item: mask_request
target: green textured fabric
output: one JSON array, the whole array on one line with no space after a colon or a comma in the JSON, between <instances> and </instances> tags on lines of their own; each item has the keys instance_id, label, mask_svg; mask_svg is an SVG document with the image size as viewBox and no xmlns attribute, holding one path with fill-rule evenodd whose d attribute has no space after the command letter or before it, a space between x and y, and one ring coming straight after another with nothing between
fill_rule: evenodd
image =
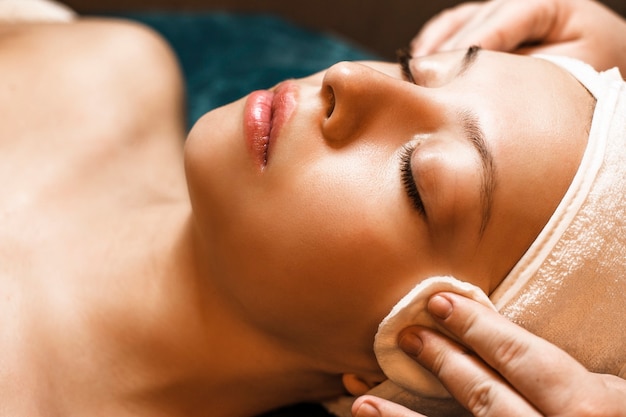
<instances>
[{"instance_id":1,"label":"green textured fabric","mask_svg":"<svg viewBox=\"0 0 626 417\"><path fill-rule=\"evenodd\" d=\"M178 56L183 68L188 96L188 126L192 125L201 115L214 108L233 101L257 89L268 88L285 79L302 77L314 73L342 60L376 59L375 55L339 37L303 28L273 15L241 14L222 12L185 13L177 12L143 12L121 16L142 22L160 32L172 45Z\"/></svg>"}]
</instances>

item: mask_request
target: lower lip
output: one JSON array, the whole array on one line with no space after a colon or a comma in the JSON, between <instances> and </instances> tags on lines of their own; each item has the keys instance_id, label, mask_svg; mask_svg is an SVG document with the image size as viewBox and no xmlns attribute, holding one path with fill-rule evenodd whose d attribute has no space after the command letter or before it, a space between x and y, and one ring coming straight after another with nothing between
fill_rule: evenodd
<instances>
[{"instance_id":1,"label":"lower lip","mask_svg":"<svg viewBox=\"0 0 626 417\"><path fill-rule=\"evenodd\" d=\"M272 91L263 90L251 93L246 102L244 112L244 129L247 146L253 157L256 166L262 171L266 168L271 150L275 145L280 131L292 114L296 106L295 92L296 86L291 82L283 82Z\"/></svg>"}]
</instances>

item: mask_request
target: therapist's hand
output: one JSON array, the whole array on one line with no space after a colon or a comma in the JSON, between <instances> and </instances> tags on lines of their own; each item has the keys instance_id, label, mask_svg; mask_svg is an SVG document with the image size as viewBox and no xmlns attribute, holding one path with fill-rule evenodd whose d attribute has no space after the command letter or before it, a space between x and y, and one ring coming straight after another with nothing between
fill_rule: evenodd
<instances>
[{"instance_id":1,"label":"therapist's hand","mask_svg":"<svg viewBox=\"0 0 626 417\"><path fill-rule=\"evenodd\" d=\"M620 67L622 74L626 73L626 21L617 14L598 2L591 0L490 0L492 1L465 3L444 11L430 20L413 40L411 46L411 51L414 56L426 55L431 53L455 49L464 49L476 44L486 49L526 54L537 53L564 55L580 59L592 65L598 70L604 70L616 66Z\"/></svg>"},{"instance_id":2,"label":"therapist's hand","mask_svg":"<svg viewBox=\"0 0 626 417\"><path fill-rule=\"evenodd\" d=\"M616 376L591 373L561 349L512 323L502 316L474 301L452 293L440 293L429 299L428 311L444 328L461 341L463 345L454 342L440 333L426 328L414 327L406 329L400 336L400 345L409 355L439 378L451 394L475 416L488 417L514 417L550 416L569 417L604 416L621 417L626 416L626 381ZM355 417L415 417L421 415L375 397L366 396L358 399L352 408Z\"/></svg>"}]
</instances>

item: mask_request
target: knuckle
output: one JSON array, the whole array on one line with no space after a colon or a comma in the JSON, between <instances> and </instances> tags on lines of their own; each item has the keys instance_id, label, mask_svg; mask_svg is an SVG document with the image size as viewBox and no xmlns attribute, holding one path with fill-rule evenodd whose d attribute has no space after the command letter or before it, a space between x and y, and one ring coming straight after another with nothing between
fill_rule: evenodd
<instances>
[{"instance_id":1,"label":"knuckle","mask_svg":"<svg viewBox=\"0 0 626 417\"><path fill-rule=\"evenodd\" d=\"M528 350L528 346L518 339L510 338L505 337L504 339L498 340L494 350L494 354L495 368L498 369L514 368L526 354Z\"/></svg>"},{"instance_id":2,"label":"knuckle","mask_svg":"<svg viewBox=\"0 0 626 417\"><path fill-rule=\"evenodd\" d=\"M490 411L494 403L494 385L489 380L481 379L468 384L466 392L463 395L465 399L465 403L469 411L476 417L480 417L490 415Z\"/></svg>"},{"instance_id":3,"label":"knuckle","mask_svg":"<svg viewBox=\"0 0 626 417\"><path fill-rule=\"evenodd\" d=\"M481 318L479 314L473 311L466 314L462 320L459 327L457 336L466 341L473 331L475 329L480 327L479 320Z\"/></svg>"},{"instance_id":4,"label":"knuckle","mask_svg":"<svg viewBox=\"0 0 626 417\"><path fill-rule=\"evenodd\" d=\"M587 389L578 390L575 395L576 401L568 401L564 415L573 415L583 417L616 417L623 416L623 402L616 401L616 397L611 395L614 392L611 387L603 383L604 379L607 375L602 375L599 381L596 379L591 387L587 386ZM618 398L623 396L623 392L619 392Z\"/></svg>"},{"instance_id":5,"label":"knuckle","mask_svg":"<svg viewBox=\"0 0 626 417\"><path fill-rule=\"evenodd\" d=\"M444 374L448 356L446 351L442 350L437 353L434 358L431 365L431 372L436 376L440 378Z\"/></svg>"},{"instance_id":6,"label":"knuckle","mask_svg":"<svg viewBox=\"0 0 626 417\"><path fill-rule=\"evenodd\" d=\"M511 45L512 41L511 38L511 34L508 28L504 28L496 27L490 35L492 42L496 45L501 49L512 48L516 46Z\"/></svg>"},{"instance_id":7,"label":"knuckle","mask_svg":"<svg viewBox=\"0 0 626 417\"><path fill-rule=\"evenodd\" d=\"M587 396L586 397L578 399L575 406L575 410L572 410L575 415L581 417L607 417L617 415L606 409L606 405L599 402L597 398L591 398Z\"/></svg>"}]
</instances>

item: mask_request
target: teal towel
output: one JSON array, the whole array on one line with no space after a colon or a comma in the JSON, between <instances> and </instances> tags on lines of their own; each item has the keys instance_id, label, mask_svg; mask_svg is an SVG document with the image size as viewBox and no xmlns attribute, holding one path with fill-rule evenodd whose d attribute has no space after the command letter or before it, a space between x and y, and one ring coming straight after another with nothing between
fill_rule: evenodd
<instances>
[{"instance_id":1,"label":"teal towel","mask_svg":"<svg viewBox=\"0 0 626 417\"><path fill-rule=\"evenodd\" d=\"M198 118L211 109L231 102L257 89L268 88L285 79L303 77L322 70L339 61L377 59L375 55L337 36L303 28L276 16L261 14L243 14L224 12L140 12L121 16L142 22L160 32L171 44L179 57L185 77L188 96L188 127L192 126Z\"/></svg>"}]
</instances>

